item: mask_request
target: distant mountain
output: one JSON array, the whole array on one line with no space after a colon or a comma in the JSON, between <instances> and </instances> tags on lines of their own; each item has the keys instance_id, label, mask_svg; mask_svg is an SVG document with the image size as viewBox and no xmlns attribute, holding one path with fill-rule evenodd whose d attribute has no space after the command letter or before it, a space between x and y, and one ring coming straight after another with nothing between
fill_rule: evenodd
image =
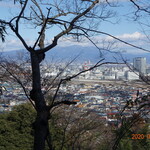
<instances>
[{"instance_id":1,"label":"distant mountain","mask_svg":"<svg viewBox=\"0 0 150 150\"><path fill-rule=\"evenodd\" d=\"M58 46L54 48L46 53L46 60L49 61L55 60L53 61L59 60L60 62L65 61L71 60L75 58L76 58L76 61L81 62L83 62L89 60L92 62L96 62L100 60L100 54L99 50L94 47L90 47L76 46L77 45L73 46L61 47ZM130 62L132 62L134 57L146 57L147 59L147 63L150 63L150 53L145 53L139 54L137 53L133 54L127 53L123 53L123 57ZM121 61L121 57L118 55L114 53L110 53L105 51L102 52L104 52L103 59L104 57L106 61ZM15 50L13 51L9 51L3 52L4 58L5 56L9 57L8 56L12 58L13 57L15 57L18 52L25 52L25 50Z\"/></svg>"},{"instance_id":2,"label":"distant mountain","mask_svg":"<svg viewBox=\"0 0 150 150\"><path fill-rule=\"evenodd\" d=\"M48 52L47 53L46 58L49 59L52 57L58 59L66 60L75 58L75 57L79 55L78 59L76 60L81 61L85 61L89 60L93 62L96 62L100 60L100 53L98 49L94 47L86 47L78 46L74 45L76 46L61 47L57 47ZM145 57L147 58L147 62L150 63L150 53L132 53L122 53L123 57L130 62L133 62L133 58L138 57ZM106 61L116 61L117 58L117 61L121 61L121 58L119 54L107 52L108 51L102 51L103 53L103 59L104 57Z\"/></svg>"},{"instance_id":3,"label":"distant mountain","mask_svg":"<svg viewBox=\"0 0 150 150\"><path fill-rule=\"evenodd\" d=\"M61 59L65 61L66 60L71 60L77 57L77 59L75 60L80 61L85 61L89 60L94 61L98 61L100 57L99 58L100 54L99 51L96 49L92 47L88 47L76 46L70 46L66 47L57 47L53 49L50 51L48 51L46 56L48 57L45 57L49 59L51 57L58 59Z\"/></svg>"}]
</instances>

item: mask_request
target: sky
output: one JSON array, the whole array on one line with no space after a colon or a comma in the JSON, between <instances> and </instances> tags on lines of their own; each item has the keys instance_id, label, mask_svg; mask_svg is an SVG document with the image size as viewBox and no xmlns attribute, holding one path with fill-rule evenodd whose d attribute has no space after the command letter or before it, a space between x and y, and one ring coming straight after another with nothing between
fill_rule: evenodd
<instances>
[{"instance_id":1,"label":"sky","mask_svg":"<svg viewBox=\"0 0 150 150\"><path fill-rule=\"evenodd\" d=\"M131 43L146 48L147 50L149 46L146 40L147 40L144 34L140 25L136 22L132 21L131 15L133 11L133 5L127 3L127 0L120 0L118 4L118 7L110 7L110 9L117 12L117 14L115 18L109 21L116 22L117 19L117 23L104 22L101 23L99 29L97 30L102 31L108 33L121 39ZM120 50L125 51L129 53L133 53L137 52L140 53L144 53L144 52L125 45L126 44L120 43L107 36L101 35L96 35L90 38L100 47L103 47L103 41L106 41L107 44L111 42L114 43L114 48ZM24 48L19 40L15 37L13 33L8 29L8 31L7 29L8 35L6 35L6 42L2 44L1 43L1 48L3 51L7 51L24 49ZM0 1L0 19L9 19L12 17L13 13L17 13L19 6L18 4L14 5L8 0L4 0L6 1ZM87 39L82 38L82 42L75 42L72 38L68 37L70 38L61 38L59 42L59 47L66 47L74 45L76 45L84 47L90 46L93 44ZM23 36L26 40L28 44L32 46L32 45L36 39L38 29L32 29L27 26L27 30L24 26L21 26L21 32ZM47 43L50 43L53 38L53 37L57 32L54 27L49 33L47 37ZM115 0L111 0L109 1L113 1Z\"/></svg>"}]
</instances>

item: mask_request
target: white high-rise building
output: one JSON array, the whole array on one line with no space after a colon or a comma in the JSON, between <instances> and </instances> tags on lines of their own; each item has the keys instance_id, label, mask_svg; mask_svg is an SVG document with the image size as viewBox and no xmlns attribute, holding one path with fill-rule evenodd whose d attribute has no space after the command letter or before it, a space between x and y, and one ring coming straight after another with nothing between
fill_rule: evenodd
<instances>
[{"instance_id":1,"label":"white high-rise building","mask_svg":"<svg viewBox=\"0 0 150 150\"><path fill-rule=\"evenodd\" d=\"M137 57L133 59L133 66L135 70L139 72L139 73L146 74L146 58L144 57Z\"/></svg>"}]
</instances>

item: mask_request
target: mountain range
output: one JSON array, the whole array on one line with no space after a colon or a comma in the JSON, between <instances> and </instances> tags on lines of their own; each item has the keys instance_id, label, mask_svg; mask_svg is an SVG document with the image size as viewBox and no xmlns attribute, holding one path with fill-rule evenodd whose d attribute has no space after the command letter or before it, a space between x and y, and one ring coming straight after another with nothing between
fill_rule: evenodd
<instances>
[{"instance_id":1,"label":"mountain range","mask_svg":"<svg viewBox=\"0 0 150 150\"><path fill-rule=\"evenodd\" d=\"M101 54L99 50L94 47L90 47L76 46L77 45L73 46L61 47L58 46L54 48L47 52L46 53L46 60L49 61L53 60L56 61L56 60L63 61L68 61L76 58L77 63L78 62L82 62L90 60L92 62L96 62L100 60L102 58L105 58L105 61L115 61L117 60L118 62L122 60L122 59L119 54L113 53L111 53L107 51L102 50L101 52L103 52L103 56L101 57L100 56ZM127 60L132 63L133 62L133 58L138 57L146 57L147 59L147 63L150 63L150 53L122 53L123 58L126 60ZM15 50L11 51L6 51L2 52L3 54L3 56L15 57L15 55L19 52L25 52L25 50Z\"/></svg>"}]
</instances>

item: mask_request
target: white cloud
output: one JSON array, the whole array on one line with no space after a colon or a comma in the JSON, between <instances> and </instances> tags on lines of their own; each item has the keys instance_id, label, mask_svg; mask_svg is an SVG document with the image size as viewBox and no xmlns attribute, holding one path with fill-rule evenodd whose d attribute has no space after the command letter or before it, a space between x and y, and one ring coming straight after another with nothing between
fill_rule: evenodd
<instances>
[{"instance_id":1,"label":"white cloud","mask_svg":"<svg viewBox=\"0 0 150 150\"><path fill-rule=\"evenodd\" d=\"M106 36L102 35L97 36L91 37L91 40L93 40L99 48L106 48L111 46L111 48L115 48L116 50L121 49L119 50L124 50L131 53L137 51L137 49L133 49L132 47L125 44L116 40L115 40L111 37ZM141 47L146 48L148 47L148 43L146 43L144 39L145 39L145 35L139 32L135 32L130 34L129 33L125 33L121 35L116 35L116 37L120 39L130 43L137 46ZM79 42L78 42L74 39L71 37L67 37L69 38L61 38L58 42L58 46L63 47L74 46L74 45L83 47L95 46L86 38L81 38L83 39ZM23 45L22 44L19 40L15 39L14 39L6 41L4 44L1 44L1 49L4 49L4 51L8 51L15 50L24 49ZM27 43L31 46L35 43L32 40L26 39ZM49 43L48 39L46 43L49 44L52 42L50 41ZM144 51L139 51L138 49L138 52L142 52Z\"/></svg>"},{"instance_id":2,"label":"white cloud","mask_svg":"<svg viewBox=\"0 0 150 150\"><path fill-rule=\"evenodd\" d=\"M127 41L136 40L144 39L145 37L145 35L139 32L136 32L132 33L125 33L121 35L116 35L115 37L119 39ZM115 39L113 37L109 36L107 36L106 39L110 41L113 41Z\"/></svg>"},{"instance_id":3,"label":"white cloud","mask_svg":"<svg viewBox=\"0 0 150 150\"><path fill-rule=\"evenodd\" d=\"M126 2L128 0L107 0L108 3L115 2L115 3L122 2ZM99 1L102 2L106 2L106 0L101 0L103 1Z\"/></svg>"},{"instance_id":4,"label":"white cloud","mask_svg":"<svg viewBox=\"0 0 150 150\"><path fill-rule=\"evenodd\" d=\"M59 42L60 45L64 47L64 46L77 45L86 46L90 46L93 44L86 38L81 38L83 39L79 42L78 42L74 39L70 37L68 38L61 38L61 40ZM139 32L135 32L130 34L129 33L125 33L121 35L116 35L115 37L119 39L123 40L127 42L132 41L136 41L142 39L146 38L144 37L146 36ZM109 42L109 43L114 41L115 39L113 37L109 36L101 35L97 35L99 36L94 36L89 38L94 41L97 44L99 44L105 41L106 43Z\"/></svg>"},{"instance_id":5,"label":"white cloud","mask_svg":"<svg viewBox=\"0 0 150 150\"><path fill-rule=\"evenodd\" d=\"M126 33L118 36L117 37L117 38L124 39L129 39L127 40L132 39L136 39L134 40L146 37L141 33L139 32L135 32L131 34Z\"/></svg>"},{"instance_id":6,"label":"white cloud","mask_svg":"<svg viewBox=\"0 0 150 150\"><path fill-rule=\"evenodd\" d=\"M91 38L96 44L99 48L106 48L108 47L114 50L116 49L118 52L118 50L125 51L129 53L144 53L144 51L138 49L128 45L113 38L109 36L99 35L100 36L91 37ZM138 47L142 47L143 48L148 49L148 43L146 43L145 39L146 39L145 35L139 32L136 32L132 33L125 33L121 35L116 35L117 38L134 45ZM65 47L75 45L81 46L83 47L94 46L88 39L84 38L83 38L81 42L74 42L76 41L71 38L67 39L62 38L60 42L59 41L59 46Z\"/></svg>"},{"instance_id":7,"label":"white cloud","mask_svg":"<svg viewBox=\"0 0 150 150\"><path fill-rule=\"evenodd\" d=\"M62 47L66 47L76 45L84 47L87 46L85 47L90 46L91 46L91 44L87 38L83 37L82 36L82 40L81 38L79 42L75 39L73 37L69 37L65 38L67 37L63 37L58 41L58 45Z\"/></svg>"},{"instance_id":8,"label":"white cloud","mask_svg":"<svg viewBox=\"0 0 150 150\"><path fill-rule=\"evenodd\" d=\"M24 47L22 43L18 40L14 38L15 39L7 40L3 43L1 43L1 45L0 49L4 51L10 51L24 49Z\"/></svg>"}]
</instances>

